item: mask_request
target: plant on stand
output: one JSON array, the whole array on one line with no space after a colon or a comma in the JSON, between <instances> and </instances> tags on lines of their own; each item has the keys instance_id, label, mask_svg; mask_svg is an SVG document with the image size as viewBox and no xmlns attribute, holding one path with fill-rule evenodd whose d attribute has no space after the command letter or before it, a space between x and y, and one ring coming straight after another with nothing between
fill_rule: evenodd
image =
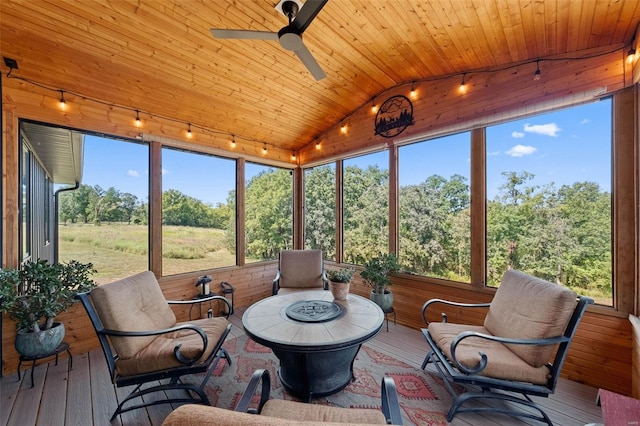
<instances>
[{"instance_id":1,"label":"plant on stand","mask_svg":"<svg viewBox=\"0 0 640 426\"><path fill-rule=\"evenodd\" d=\"M380 253L365 263L364 268L360 273L361 277L372 288L370 299L381 307L385 312L391 309L393 302L393 295L388 288L392 283L388 275L400 272L400 265L396 256L394 253L384 254Z\"/></svg>"},{"instance_id":2,"label":"plant on stand","mask_svg":"<svg viewBox=\"0 0 640 426\"><path fill-rule=\"evenodd\" d=\"M67 263L50 263L46 260L24 262L18 269L8 269L0 270L0 308L16 321L17 332L15 346L20 354L27 357L37 357L51 352L63 341L65 329L63 324L55 321L56 316L70 307L74 302L74 298L77 293L90 291L96 284L90 277L95 271L91 263L85 264L73 260Z\"/></svg>"},{"instance_id":3,"label":"plant on stand","mask_svg":"<svg viewBox=\"0 0 640 426\"><path fill-rule=\"evenodd\" d=\"M326 275L329 281L329 288L335 300L346 300L350 286L350 282L355 272L354 268L349 267L336 270L327 270Z\"/></svg>"}]
</instances>

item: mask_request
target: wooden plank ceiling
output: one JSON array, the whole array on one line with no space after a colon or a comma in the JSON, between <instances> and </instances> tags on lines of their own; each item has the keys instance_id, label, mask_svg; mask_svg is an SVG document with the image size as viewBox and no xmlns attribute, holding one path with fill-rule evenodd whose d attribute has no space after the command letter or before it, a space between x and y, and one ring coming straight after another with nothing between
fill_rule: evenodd
<instances>
[{"instance_id":1,"label":"wooden plank ceiling","mask_svg":"<svg viewBox=\"0 0 640 426\"><path fill-rule=\"evenodd\" d=\"M562 55L576 55L593 48L630 45L640 18L640 3L636 0L433 0L329 0L304 33L304 42L328 77L317 82L292 52L283 49L276 41L213 39L210 28L276 31L288 24L286 18L274 9L275 0L2 0L0 7L1 55L18 60L19 69L12 74L56 88L149 113L267 143L289 150L297 150L386 89L402 83ZM3 75L9 70L2 64Z\"/></svg>"}]
</instances>

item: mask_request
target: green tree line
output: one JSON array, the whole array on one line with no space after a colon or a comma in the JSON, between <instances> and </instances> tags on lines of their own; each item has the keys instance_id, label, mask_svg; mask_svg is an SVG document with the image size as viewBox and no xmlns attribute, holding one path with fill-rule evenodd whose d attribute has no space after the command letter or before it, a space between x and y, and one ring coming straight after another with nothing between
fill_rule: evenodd
<instances>
[{"instance_id":1,"label":"green tree line","mask_svg":"<svg viewBox=\"0 0 640 426\"><path fill-rule=\"evenodd\" d=\"M69 223L99 224L113 222L141 224L148 225L148 203L129 193L122 192L112 187L106 190L98 185L93 186L82 184L77 190L61 192L59 203L59 221L64 224ZM225 229L233 211L229 209L228 204L219 204L215 206L211 206L195 198L174 189L163 191L162 210L163 224L168 225Z\"/></svg>"},{"instance_id":2,"label":"green tree line","mask_svg":"<svg viewBox=\"0 0 640 426\"><path fill-rule=\"evenodd\" d=\"M504 182L496 196L486 204L487 285L497 286L505 270L515 268L547 280L573 288L580 293L597 297L610 297L612 274L611 243L611 194L592 182L578 182L556 188L554 184L539 186L534 184L535 175L528 173L504 172ZM405 272L463 282L471 281L470 202L470 188L466 177L454 175L448 179L434 174L418 184L402 186L399 190L399 256ZM343 198L344 258L346 262L360 264L379 252L387 252L388 230L388 173L374 166L366 169L347 167L344 172ZM305 173L305 247L322 249L327 258L335 258L335 176L330 166L322 166Z\"/></svg>"}]
</instances>

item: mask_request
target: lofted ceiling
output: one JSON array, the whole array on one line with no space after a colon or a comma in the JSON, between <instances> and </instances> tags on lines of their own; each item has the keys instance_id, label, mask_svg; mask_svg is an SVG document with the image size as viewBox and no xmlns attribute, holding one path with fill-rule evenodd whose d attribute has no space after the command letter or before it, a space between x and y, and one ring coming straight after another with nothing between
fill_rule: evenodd
<instances>
[{"instance_id":1,"label":"lofted ceiling","mask_svg":"<svg viewBox=\"0 0 640 426\"><path fill-rule=\"evenodd\" d=\"M327 75L317 82L293 52L285 50L276 41L221 39L212 38L211 28L277 31L287 24L287 18L275 9L275 0L2 0L0 7L1 56L17 59L19 68L12 74L41 84L152 114L272 144L286 150L297 150L386 89L413 81L496 67L560 55L569 55L596 48L630 45L640 18L640 3L636 0L329 0L303 34L304 43ZM3 76L9 70L2 64Z\"/></svg>"}]
</instances>

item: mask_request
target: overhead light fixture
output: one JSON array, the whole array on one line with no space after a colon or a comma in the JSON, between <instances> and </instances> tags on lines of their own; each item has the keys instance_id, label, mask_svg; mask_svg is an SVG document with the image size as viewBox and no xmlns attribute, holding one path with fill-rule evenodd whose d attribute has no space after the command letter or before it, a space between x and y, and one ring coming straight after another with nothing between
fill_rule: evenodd
<instances>
[{"instance_id":1,"label":"overhead light fixture","mask_svg":"<svg viewBox=\"0 0 640 426\"><path fill-rule=\"evenodd\" d=\"M536 63L536 70L534 74L534 81L536 81L540 80L541 76L541 73L539 67L539 60L537 60Z\"/></svg>"},{"instance_id":2,"label":"overhead light fixture","mask_svg":"<svg viewBox=\"0 0 640 426\"><path fill-rule=\"evenodd\" d=\"M371 110L374 114L375 113L377 112L378 108L377 104L375 102L375 98L372 98L372 101Z\"/></svg>"},{"instance_id":3,"label":"overhead light fixture","mask_svg":"<svg viewBox=\"0 0 640 426\"><path fill-rule=\"evenodd\" d=\"M59 102L61 110L66 108L66 102L64 96L64 91L62 90L60 90L60 98Z\"/></svg>"},{"instance_id":4,"label":"overhead light fixture","mask_svg":"<svg viewBox=\"0 0 640 426\"><path fill-rule=\"evenodd\" d=\"M141 122L138 109L137 111L136 109L136 116L135 123L136 127L140 127L141 126Z\"/></svg>"},{"instance_id":5,"label":"overhead light fixture","mask_svg":"<svg viewBox=\"0 0 640 426\"><path fill-rule=\"evenodd\" d=\"M267 152L267 146L266 141L263 146L263 154L266 154Z\"/></svg>"},{"instance_id":6,"label":"overhead light fixture","mask_svg":"<svg viewBox=\"0 0 640 426\"><path fill-rule=\"evenodd\" d=\"M463 94L466 93L467 90L465 82L465 73L462 74L462 79L461 83L459 87L459 92Z\"/></svg>"},{"instance_id":7,"label":"overhead light fixture","mask_svg":"<svg viewBox=\"0 0 640 426\"><path fill-rule=\"evenodd\" d=\"M346 134L347 132L347 126L345 122L343 121L341 125L340 131L342 132L340 133Z\"/></svg>"},{"instance_id":8,"label":"overhead light fixture","mask_svg":"<svg viewBox=\"0 0 640 426\"><path fill-rule=\"evenodd\" d=\"M232 134L231 147L234 148L236 147L235 135Z\"/></svg>"},{"instance_id":9,"label":"overhead light fixture","mask_svg":"<svg viewBox=\"0 0 640 426\"><path fill-rule=\"evenodd\" d=\"M633 47L631 47L627 55L627 63L631 64L634 62L636 54L636 49Z\"/></svg>"},{"instance_id":10,"label":"overhead light fixture","mask_svg":"<svg viewBox=\"0 0 640 426\"><path fill-rule=\"evenodd\" d=\"M192 137L191 125L189 122L188 124L187 137L190 138Z\"/></svg>"},{"instance_id":11,"label":"overhead light fixture","mask_svg":"<svg viewBox=\"0 0 640 426\"><path fill-rule=\"evenodd\" d=\"M318 140L316 140L316 149L320 149L321 145L320 147L320 141Z\"/></svg>"},{"instance_id":12,"label":"overhead light fixture","mask_svg":"<svg viewBox=\"0 0 640 426\"><path fill-rule=\"evenodd\" d=\"M416 94L415 85L415 81L413 81L411 87L410 96L411 98L415 98L417 93Z\"/></svg>"},{"instance_id":13,"label":"overhead light fixture","mask_svg":"<svg viewBox=\"0 0 640 426\"><path fill-rule=\"evenodd\" d=\"M291 159L295 161L296 159L296 155L295 151L292 151L291 158L293 158Z\"/></svg>"}]
</instances>

